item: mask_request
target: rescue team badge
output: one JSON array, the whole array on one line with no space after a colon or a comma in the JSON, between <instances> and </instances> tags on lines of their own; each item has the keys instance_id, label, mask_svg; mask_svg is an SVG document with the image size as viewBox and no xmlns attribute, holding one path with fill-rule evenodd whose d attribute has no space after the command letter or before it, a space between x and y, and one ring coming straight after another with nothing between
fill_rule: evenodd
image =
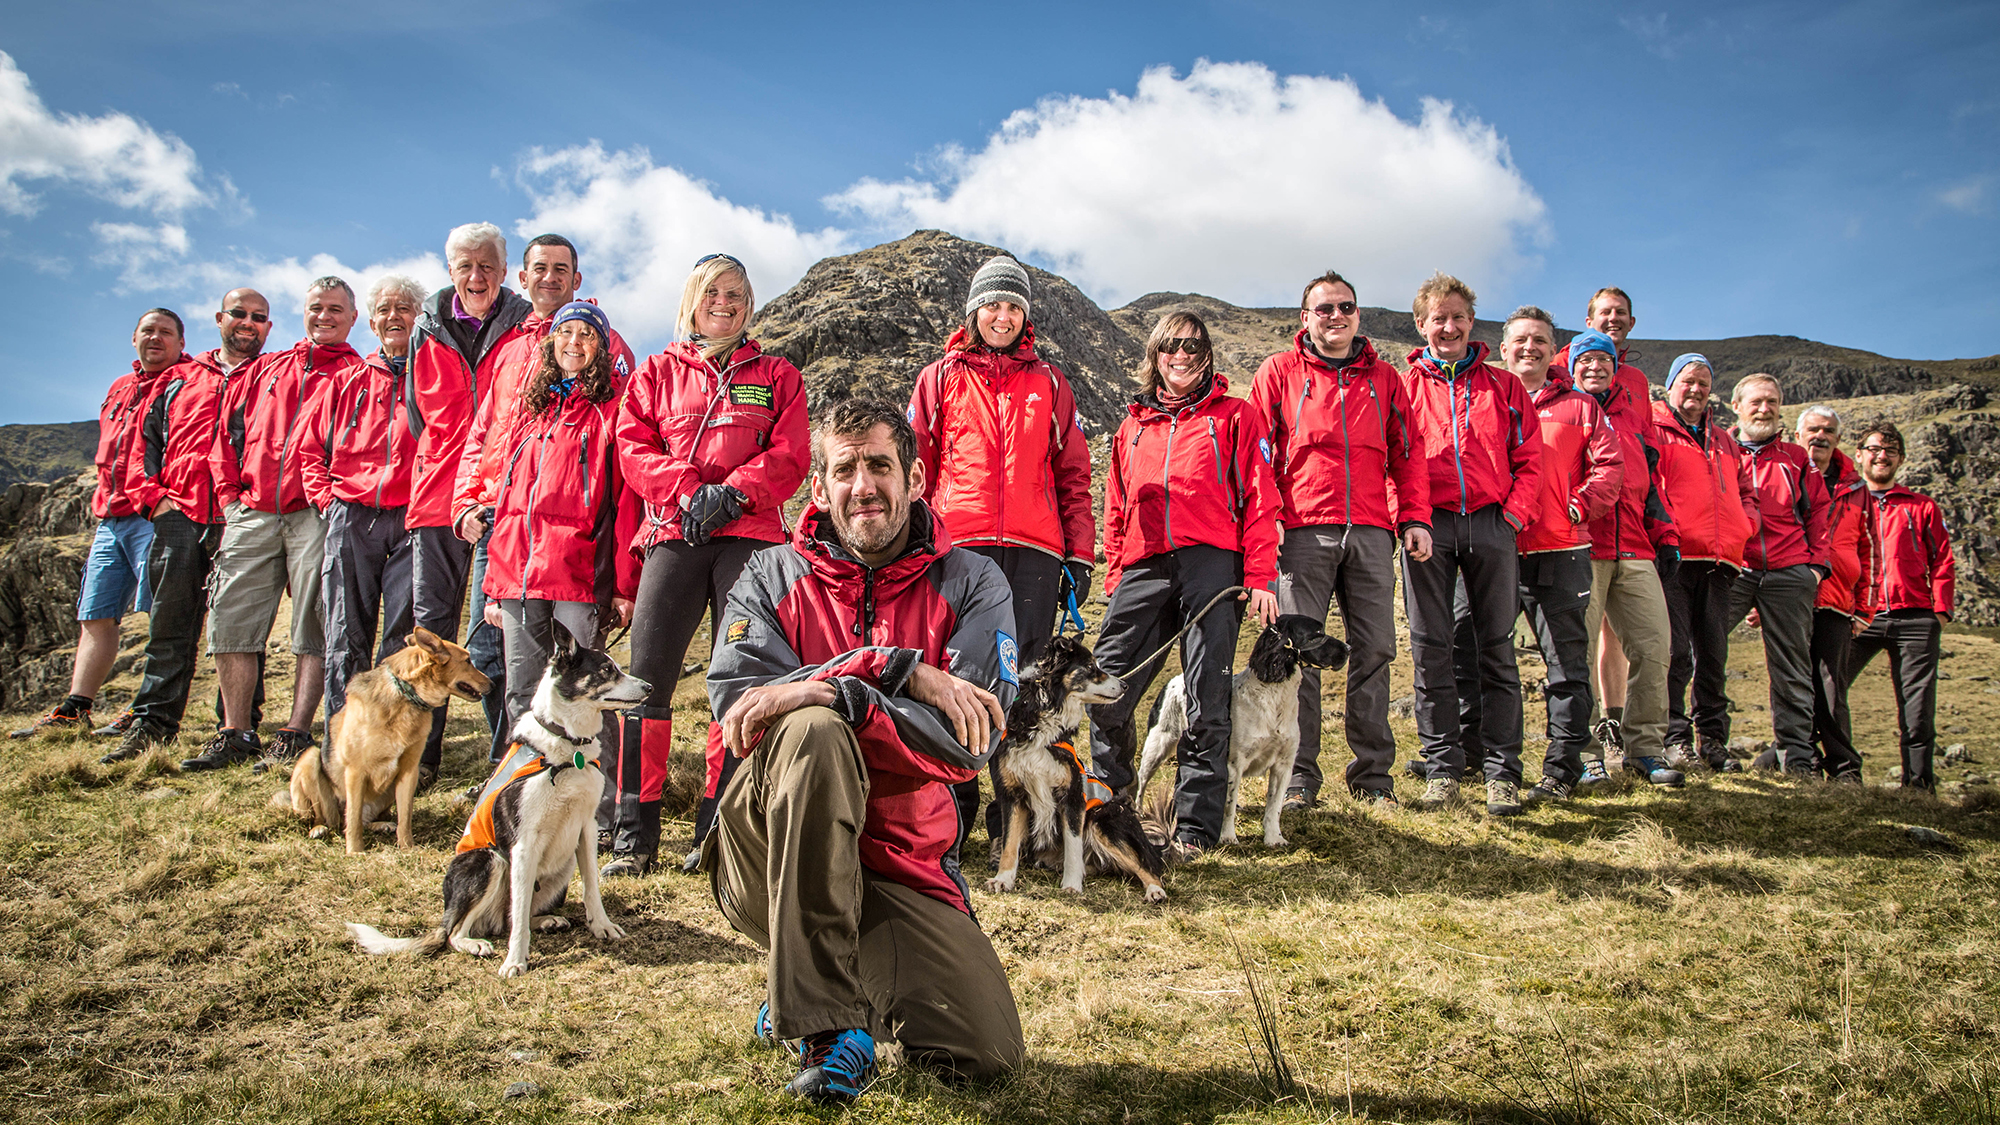
<instances>
[{"instance_id":1,"label":"rescue team badge","mask_svg":"<svg viewBox=\"0 0 2000 1125\"><path fill-rule=\"evenodd\" d=\"M746 405L770 409L774 403L774 393L771 385L751 383L737 383L730 386L730 401L732 405Z\"/></svg>"},{"instance_id":2,"label":"rescue team badge","mask_svg":"<svg viewBox=\"0 0 2000 1125\"><path fill-rule=\"evenodd\" d=\"M1018 646L1016 640L1005 632L996 632L996 644L1000 678L1006 683L1018 686Z\"/></svg>"},{"instance_id":3,"label":"rescue team badge","mask_svg":"<svg viewBox=\"0 0 2000 1125\"><path fill-rule=\"evenodd\" d=\"M749 624L748 619L738 619L728 625L725 634L725 643L733 644L744 640L747 636Z\"/></svg>"}]
</instances>

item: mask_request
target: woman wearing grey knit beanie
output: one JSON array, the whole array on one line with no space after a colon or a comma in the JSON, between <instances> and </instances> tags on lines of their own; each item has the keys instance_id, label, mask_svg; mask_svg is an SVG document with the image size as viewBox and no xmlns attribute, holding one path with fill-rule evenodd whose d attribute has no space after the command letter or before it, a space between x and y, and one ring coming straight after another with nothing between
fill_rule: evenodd
<instances>
[{"instance_id":1,"label":"woman wearing grey knit beanie","mask_svg":"<svg viewBox=\"0 0 2000 1125\"><path fill-rule=\"evenodd\" d=\"M952 544L992 558L1006 574L1014 595L1019 660L1024 668L1040 654L1069 595L1086 599L1095 551L1096 527L1092 510L1090 453L1071 387L1062 372L1036 355L1030 315L1032 284L1025 266L1002 254L984 263L972 278L961 324L945 344L945 355L918 374L909 410L929 486L928 504L943 523ZM977 779L954 787L966 832L978 807ZM988 812L989 837L998 842L1005 809L998 798Z\"/></svg>"}]
</instances>

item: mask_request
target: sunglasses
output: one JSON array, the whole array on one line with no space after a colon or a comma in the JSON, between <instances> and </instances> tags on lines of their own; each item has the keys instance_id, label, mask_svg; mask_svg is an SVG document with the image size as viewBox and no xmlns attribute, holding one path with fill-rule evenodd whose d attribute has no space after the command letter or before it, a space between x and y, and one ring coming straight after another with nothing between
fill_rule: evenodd
<instances>
[{"instance_id":1,"label":"sunglasses","mask_svg":"<svg viewBox=\"0 0 2000 1125\"><path fill-rule=\"evenodd\" d=\"M1356 312L1358 307L1357 303L1353 301L1340 301L1342 302L1322 304L1314 307L1310 311L1322 318L1329 318L1335 315L1350 316Z\"/></svg>"},{"instance_id":2,"label":"sunglasses","mask_svg":"<svg viewBox=\"0 0 2000 1125\"><path fill-rule=\"evenodd\" d=\"M231 319L240 320L247 318L258 324L266 323L270 319L266 313L252 312L241 309L229 309L224 311Z\"/></svg>"},{"instance_id":3,"label":"sunglasses","mask_svg":"<svg viewBox=\"0 0 2000 1125\"><path fill-rule=\"evenodd\" d=\"M1159 350L1162 355L1181 353L1197 355L1207 351L1209 346L1207 341L1199 338L1172 338L1163 342Z\"/></svg>"},{"instance_id":4,"label":"sunglasses","mask_svg":"<svg viewBox=\"0 0 2000 1125\"><path fill-rule=\"evenodd\" d=\"M695 269L715 260L725 260L738 270L747 274L746 270L741 261L732 255L725 253L712 253L699 258L694 265Z\"/></svg>"}]
</instances>

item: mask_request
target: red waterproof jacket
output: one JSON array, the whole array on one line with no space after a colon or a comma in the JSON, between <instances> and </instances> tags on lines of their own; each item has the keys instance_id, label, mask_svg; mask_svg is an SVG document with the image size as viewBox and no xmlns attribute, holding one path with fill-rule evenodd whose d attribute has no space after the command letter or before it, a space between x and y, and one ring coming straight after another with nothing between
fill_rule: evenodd
<instances>
[{"instance_id":1,"label":"red waterproof jacket","mask_svg":"<svg viewBox=\"0 0 2000 1125\"><path fill-rule=\"evenodd\" d=\"M1338 365L1318 355L1300 329L1291 351L1268 356L1254 376L1249 400L1264 423L1272 444L1272 470L1281 500L1281 519L1287 528L1327 525L1367 525L1398 531L1408 526L1430 524L1429 480L1424 444L1415 424L1407 386L1394 367L1379 358L1367 337L1356 337L1357 354Z\"/></svg>"},{"instance_id":2,"label":"red waterproof jacket","mask_svg":"<svg viewBox=\"0 0 2000 1125\"><path fill-rule=\"evenodd\" d=\"M518 410L508 432L497 436L506 452L496 494L495 512L483 588L490 598L586 602L608 607L613 596L632 599L637 591L641 560L622 547L632 539L643 508L626 484L614 443L620 402L616 394L600 404L572 392L537 415Z\"/></svg>"},{"instance_id":3,"label":"red waterproof jacket","mask_svg":"<svg viewBox=\"0 0 2000 1125\"><path fill-rule=\"evenodd\" d=\"M406 527L444 527L453 523L452 502L461 456L472 421L495 379L494 369L501 347L533 309L529 301L506 288L475 331L452 315L455 291L448 286L427 299L412 337L411 356L404 375L407 425L416 438L415 457L411 472L410 499L405 516Z\"/></svg>"},{"instance_id":4,"label":"red waterproof jacket","mask_svg":"<svg viewBox=\"0 0 2000 1125\"><path fill-rule=\"evenodd\" d=\"M1617 501L1625 470L1623 453L1616 434L1601 406L1589 395L1574 389L1565 370L1551 367L1541 388L1528 397L1539 421L1542 444L1542 493L1537 518L1517 537L1517 551L1522 554L1576 549L1590 545L1590 523L1609 512Z\"/></svg>"},{"instance_id":5,"label":"red waterproof jacket","mask_svg":"<svg viewBox=\"0 0 2000 1125\"><path fill-rule=\"evenodd\" d=\"M1259 414L1247 400L1227 397L1227 379L1214 374L1207 396L1171 415L1149 394L1134 402L1113 439L1104 508L1107 594L1116 589L1124 568L1143 559L1191 545L1203 544L1243 554L1245 587L1269 590L1276 577L1278 498L1270 467L1270 445Z\"/></svg>"},{"instance_id":6,"label":"red waterproof jacket","mask_svg":"<svg viewBox=\"0 0 2000 1125\"><path fill-rule=\"evenodd\" d=\"M97 480L92 503L93 512L99 520L139 514L140 510L129 490L130 478L142 470L140 429L160 376L172 367L159 372L145 373L135 359L131 372L118 377L111 385L100 408L99 433L94 458Z\"/></svg>"},{"instance_id":7,"label":"red waterproof jacket","mask_svg":"<svg viewBox=\"0 0 2000 1125\"><path fill-rule=\"evenodd\" d=\"M1660 474L1660 455L1652 440L1651 412L1644 400L1636 400L1631 387L1615 382L1606 390L1601 404L1620 445L1623 469L1617 503L1588 526L1593 560L1652 560L1661 547L1681 548L1680 536L1667 502Z\"/></svg>"},{"instance_id":8,"label":"red waterproof jacket","mask_svg":"<svg viewBox=\"0 0 2000 1125\"><path fill-rule=\"evenodd\" d=\"M1828 497L1823 477L1812 464L1808 452L1801 446L1776 437L1754 449L1738 438L1749 456L1760 507L1759 527L1745 545L1745 563L1752 570L1774 570L1796 565L1830 566L1828 547Z\"/></svg>"},{"instance_id":9,"label":"red waterproof jacket","mask_svg":"<svg viewBox=\"0 0 2000 1125\"><path fill-rule=\"evenodd\" d=\"M1011 351L1002 354L970 341L962 326L948 339L945 356L919 372L907 412L918 437L918 456L926 468L927 498L958 546L1030 547L1067 560L1094 560L1096 527L1092 512L1090 451L1071 388L1060 369L1036 357L1032 322Z\"/></svg>"},{"instance_id":10,"label":"red waterproof jacket","mask_svg":"<svg viewBox=\"0 0 2000 1125\"><path fill-rule=\"evenodd\" d=\"M222 423L211 448L218 498L224 508L239 499L254 510L283 514L301 510L309 504L297 451L308 418L317 407L317 396L324 394L351 367L362 363L359 354L345 342L322 346L305 339L286 351L266 354L234 373L223 398Z\"/></svg>"},{"instance_id":11,"label":"red waterproof jacket","mask_svg":"<svg viewBox=\"0 0 2000 1125\"><path fill-rule=\"evenodd\" d=\"M1955 593L1955 561L1949 535L1940 510L1934 499L1901 485L1894 485L1876 498L1876 529L1882 549L1882 585L1877 612L1919 608L1948 616L1953 612Z\"/></svg>"},{"instance_id":12,"label":"red waterproof jacket","mask_svg":"<svg viewBox=\"0 0 2000 1125\"><path fill-rule=\"evenodd\" d=\"M1645 404L1650 403L1650 386L1646 375L1640 368L1625 362L1630 349L1621 349L1612 384L1614 388L1623 388L1636 403ZM1551 365L1568 372L1570 347L1567 343L1556 353ZM1639 419L1647 429L1653 424L1650 409L1642 413ZM1646 433L1644 437L1650 442L1652 434Z\"/></svg>"},{"instance_id":13,"label":"red waterproof jacket","mask_svg":"<svg viewBox=\"0 0 2000 1125\"><path fill-rule=\"evenodd\" d=\"M869 777L865 813L857 841L861 863L870 871L971 913L956 849L959 819L949 785L978 777L1004 734L996 728L985 746L969 749L956 742L951 721L903 692L917 662L929 664L994 693L1003 710L1010 706L1019 680L1011 588L997 565L974 552L952 549L944 529L920 499L912 502L909 546L899 558L871 571L841 547L824 513L809 505L793 531L791 543L757 552L729 594L707 680L713 715L724 715L744 692L759 685L809 679L831 682L836 692L833 707L854 730Z\"/></svg>"},{"instance_id":14,"label":"red waterproof jacket","mask_svg":"<svg viewBox=\"0 0 2000 1125\"><path fill-rule=\"evenodd\" d=\"M1881 547L1878 537L1874 499L1850 459L1836 449L1823 477L1830 498L1828 524L1830 576L1819 584L1815 607L1833 609L1867 624L1873 618L1881 592Z\"/></svg>"},{"instance_id":15,"label":"red waterproof jacket","mask_svg":"<svg viewBox=\"0 0 2000 1125\"><path fill-rule=\"evenodd\" d=\"M1667 402L1653 403L1654 436L1660 456L1659 471L1668 507L1679 531L1683 560L1723 562L1742 570L1745 565L1745 544L1757 528L1760 507L1748 453L1707 414L1699 428L1705 440L1698 441Z\"/></svg>"},{"instance_id":16,"label":"red waterproof jacket","mask_svg":"<svg viewBox=\"0 0 2000 1125\"><path fill-rule=\"evenodd\" d=\"M704 484L721 483L734 487L747 498L741 516L714 533L780 543L784 538L782 507L804 480L810 456L806 399L800 374L787 359L765 354L754 340L745 340L718 372L691 341L677 342L644 362L627 386L616 432L622 472L644 504L644 515L630 546L640 556L655 543L681 539L681 502Z\"/></svg>"},{"instance_id":17,"label":"red waterproof jacket","mask_svg":"<svg viewBox=\"0 0 2000 1125\"><path fill-rule=\"evenodd\" d=\"M1534 411L1520 382L1510 373L1486 364L1487 345L1476 341L1470 344L1466 364L1451 380L1418 349L1409 353L1406 379L1424 446L1430 457L1430 502L1434 510L1466 514L1497 503L1518 533L1538 518L1542 487L1541 427L1529 423Z\"/></svg>"},{"instance_id":18,"label":"red waterproof jacket","mask_svg":"<svg viewBox=\"0 0 2000 1125\"><path fill-rule=\"evenodd\" d=\"M505 448L499 438L511 427L526 379L539 370L542 344L549 332L549 318L531 312L495 350L491 389L478 408L465 439L454 484L451 517L454 527L468 511L493 505ZM636 368L636 360L621 336L614 330L609 341L613 378L623 384Z\"/></svg>"},{"instance_id":19,"label":"red waterproof jacket","mask_svg":"<svg viewBox=\"0 0 2000 1125\"><path fill-rule=\"evenodd\" d=\"M379 350L360 363L343 370L319 399L317 409L304 423L299 448L300 465L309 502L322 511L335 499L380 510L407 506L417 441L408 428L404 379Z\"/></svg>"},{"instance_id":20,"label":"red waterproof jacket","mask_svg":"<svg viewBox=\"0 0 2000 1125\"><path fill-rule=\"evenodd\" d=\"M140 464L129 479L129 493L141 512L151 512L163 499L193 522L211 524L223 522L222 505L210 459L229 381L212 351L205 356L185 360L159 375L141 425Z\"/></svg>"}]
</instances>

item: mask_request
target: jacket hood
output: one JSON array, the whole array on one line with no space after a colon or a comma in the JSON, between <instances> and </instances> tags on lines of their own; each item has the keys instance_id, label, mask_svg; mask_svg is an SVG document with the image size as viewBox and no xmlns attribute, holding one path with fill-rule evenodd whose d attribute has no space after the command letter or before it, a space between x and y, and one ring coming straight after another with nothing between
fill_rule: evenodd
<instances>
[{"instance_id":1,"label":"jacket hood","mask_svg":"<svg viewBox=\"0 0 2000 1125\"><path fill-rule=\"evenodd\" d=\"M871 570L848 551L835 534L830 513L810 501L793 530L792 546L808 559L813 571L824 580L844 588L863 582ZM910 537L904 552L895 559L872 571L878 600L921 576L935 560L951 549L948 535L925 501L916 498L910 505Z\"/></svg>"},{"instance_id":2,"label":"jacket hood","mask_svg":"<svg viewBox=\"0 0 2000 1125\"><path fill-rule=\"evenodd\" d=\"M1418 347L1408 354L1407 361L1412 371L1419 371L1430 378L1443 379L1442 371L1425 357L1425 347ZM1490 349L1484 342L1474 340L1468 343L1466 371L1486 362Z\"/></svg>"},{"instance_id":3,"label":"jacket hood","mask_svg":"<svg viewBox=\"0 0 2000 1125\"><path fill-rule=\"evenodd\" d=\"M1134 398L1128 406L1128 413L1143 422L1151 415L1167 415L1166 411L1158 404L1151 391ZM1220 397L1226 397L1229 384L1226 377L1217 372L1210 372L1211 386L1209 391L1203 398L1183 409L1190 411L1202 408Z\"/></svg>"},{"instance_id":4,"label":"jacket hood","mask_svg":"<svg viewBox=\"0 0 2000 1125\"><path fill-rule=\"evenodd\" d=\"M707 366L700 345L694 340L680 340L669 344L666 349L684 361L702 369ZM732 366L747 362L763 354L761 346L756 340L746 337L731 354L725 367Z\"/></svg>"},{"instance_id":5,"label":"jacket hood","mask_svg":"<svg viewBox=\"0 0 2000 1125\"><path fill-rule=\"evenodd\" d=\"M1565 369L1552 365L1548 371L1546 380L1542 387L1528 396L1532 404L1538 407L1545 402L1577 389L1575 384ZM1613 389L1617 386L1614 380Z\"/></svg>"},{"instance_id":6,"label":"jacket hood","mask_svg":"<svg viewBox=\"0 0 2000 1125\"><path fill-rule=\"evenodd\" d=\"M1356 354L1344 364L1337 364L1321 356L1311 345L1306 330L1300 327L1293 335L1294 348L1304 361L1323 370L1333 371L1370 365L1376 362L1378 357L1370 339L1364 335L1356 334L1355 341L1359 348Z\"/></svg>"}]
</instances>

